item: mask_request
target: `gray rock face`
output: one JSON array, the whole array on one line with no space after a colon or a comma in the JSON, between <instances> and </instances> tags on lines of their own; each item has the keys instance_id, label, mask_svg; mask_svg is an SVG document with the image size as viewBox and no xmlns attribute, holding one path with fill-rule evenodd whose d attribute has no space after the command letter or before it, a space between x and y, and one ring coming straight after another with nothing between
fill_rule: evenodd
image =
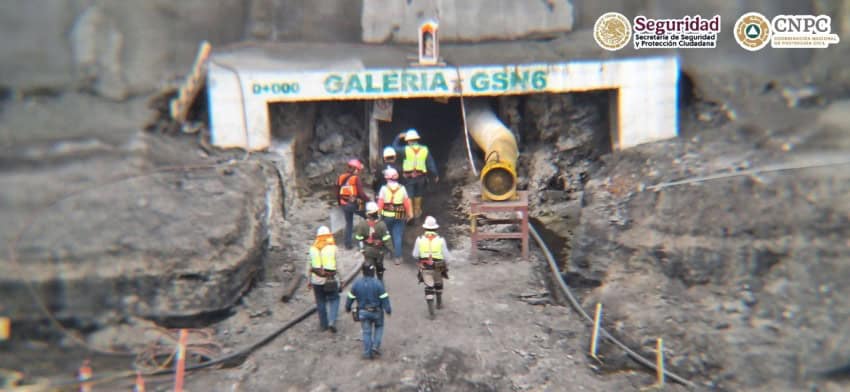
<instances>
[{"instance_id":1,"label":"gray rock face","mask_svg":"<svg viewBox=\"0 0 850 392\"><path fill-rule=\"evenodd\" d=\"M737 385L737 390L769 385L779 390L799 389L797 374L819 367L825 350L829 359L846 352L846 348L836 347L844 332L840 322L850 315L845 289L850 283L850 269L845 262L850 255L850 171L844 166L760 174L671 187L654 192L647 185L745 167L755 168L778 162L810 162L816 158L849 156L838 141L845 139L822 127L801 137L799 131L770 135L773 142L802 137L793 153L783 153L779 146L753 150L750 138L764 138L756 133L734 143L722 136L700 145L677 141L638 148L615 155L585 188L581 222L573 241L570 268L575 275L604 283L586 299L586 307L602 301L620 334L637 339L661 337L673 353L669 359L671 368L692 377L707 377L719 385ZM748 374L747 379L728 380L725 372L710 369L729 369L736 374ZM816 154L804 153L817 145Z\"/></svg>"},{"instance_id":2,"label":"gray rock face","mask_svg":"<svg viewBox=\"0 0 850 392\"><path fill-rule=\"evenodd\" d=\"M434 18L440 21L439 36L442 41L464 42L490 40L510 40L534 34L548 34L566 32L573 29L573 9L572 2L566 0L530 2L519 2L508 0L475 0L467 1L443 0L417 0L404 2L389 0L363 0L362 33L363 41L369 43L391 42L410 43L418 43L418 26L427 18Z\"/></svg>"},{"instance_id":3,"label":"gray rock face","mask_svg":"<svg viewBox=\"0 0 850 392\"><path fill-rule=\"evenodd\" d=\"M120 102L128 96L128 87L124 77L121 58L124 38L111 19L98 6L91 6L80 15L75 22L70 33L70 44L77 75L77 79L81 84L94 89L100 95Z\"/></svg>"},{"instance_id":4,"label":"gray rock face","mask_svg":"<svg viewBox=\"0 0 850 392\"><path fill-rule=\"evenodd\" d=\"M41 167L24 175L19 172L0 172L0 182L5 190L0 214L19 222L33 222L23 233L16 247L17 263L6 260L0 266L0 295L12 301L4 301L5 310L16 320L37 320L44 317L27 290L30 284L47 307L60 319L74 319L83 324L127 316L161 319L195 316L226 309L236 301L262 270L264 250L268 239L269 205L281 200L268 200L273 189L280 189L277 173L271 165L253 160L193 169L172 169L150 175L137 167L154 163L135 142L129 151L111 146L86 159L67 157L62 155L77 156L76 150L49 150L57 156L43 157ZM174 160L178 156L163 152L170 148L144 137L142 142ZM2 229L4 239L11 239L15 226ZM71 195L52 205L47 203L64 195ZM56 159L64 163L60 167L49 164Z\"/></svg>"},{"instance_id":5,"label":"gray rock face","mask_svg":"<svg viewBox=\"0 0 850 392\"><path fill-rule=\"evenodd\" d=\"M194 60L200 41L209 40L214 46L240 40L244 32L245 7L242 0L226 0L206 1L190 0L177 2L161 1L130 2L105 0L82 1L33 0L29 1L9 1L0 6L0 32L4 38L0 46L0 71L4 76L4 83L16 89L71 87L76 82L93 83L94 91L111 99L118 99L128 93L150 92L156 89L163 80L186 73Z\"/></svg>"}]
</instances>

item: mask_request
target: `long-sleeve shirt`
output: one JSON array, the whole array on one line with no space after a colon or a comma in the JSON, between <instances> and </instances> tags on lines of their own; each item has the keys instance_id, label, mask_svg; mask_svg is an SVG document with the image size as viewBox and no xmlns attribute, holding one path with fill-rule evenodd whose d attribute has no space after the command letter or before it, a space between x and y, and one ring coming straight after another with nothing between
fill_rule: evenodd
<instances>
[{"instance_id":1,"label":"long-sleeve shirt","mask_svg":"<svg viewBox=\"0 0 850 392\"><path fill-rule=\"evenodd\" d=\"M340 191L340 187L346 184L340 184L339 181L344 178L346 183L347 182L354 178L356 197L366 202L371 201L369 197L365 192L362 184L361 177L359 174L346 173L339 176L338 181L337 189L338 201L341 206L346 202L339 197Z\"/></svg>"},{"instance_id":2,"label":"long-sleeve shirt","mask_svg":"<svg viewBox=\"0 0 850 392\"><path fill-rule=\"evenodd\" d=\"M312 272L312 263L309 254L308 254L305 271L306 278L310 284L315 285L324 285L327 281L328 277L322 277ZM343 273L342 266L339 260L336 260L336 271L335 278L340 280L344 277Z\"/></svg>"},{"instance_id":3,"label":"long-sleeve shirt","mask_svg":"<svg viewBox=\"0 0 850 392\"><path fill-rule=\"evenodd\" d=\"M393 181L382 187L377 196L377 203L379 211L383 211L386 204L392 204L392 200L384 200L384 194L388 194L392 193L388 190L384 193L384 188L389 189L389 185L393 185L397 182ZM400 187L397 192L404 192L403 202L402 203L405 213L407 217L413 217L412 205L411 201L403 185L399 185Z\"/></svg>"},{"instance_id":4,"label":"long-sleeve shirt","mask_svg":"<svg viewBox=\"0 0 850 392\"><path fill-rule=\"evenodd\" d=\"M420 242L422 238L420 235L416 240L413 246L413 251L412 256L418 260L420 255ZM443 239L441 247L442 252L444 259L442 260L448 261L451 256L447 247L447 241Z\"/></svg>"},{"instance_id":5,"label":"long-sleeve shirt","mask_svg":"<svg viewBox=\"0 0 850 392\"><path fill-rule=\"evenodd\" d=\"M376 278L369 276L364 276L357 280L347 295L345 307L346 311L351 311L353 302L357 300L359 310L369 307L380 308L389 315L392 311L389 297L382 283Z\"/></svg>"},{"instance_id":6,"label":"long-sleeve shirt","mask_svg":"<svg viewBox=\"0 0 850 392\"><path fill-rule=\"evenodd\" d=\"M436 177L439 177L439 175L435 161L429 148L428 153L426 160L426 166L429 173L430 174ZM393 143L393 147L397 152L397 157L400 157L402 162L403 162L406 157L406 150L405 146L400 138L396 138Z\"/></svg>"}]
</instances>

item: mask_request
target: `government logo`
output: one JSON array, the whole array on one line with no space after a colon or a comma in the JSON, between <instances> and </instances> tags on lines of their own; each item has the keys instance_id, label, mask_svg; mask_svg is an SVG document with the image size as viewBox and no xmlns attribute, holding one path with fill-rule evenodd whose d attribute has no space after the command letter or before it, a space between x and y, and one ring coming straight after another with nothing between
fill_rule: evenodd
<instances>
[{"instance_id":1,"label":"government logo","mask_svg":"<svg viewBox=\"0 0 850 392\"><path fill-rule=\"evenodd\" d=\"M624 48L629 43L632 32L631 22L622 14L615 12L609 12L599 17L595 23L594 28L594 38L598 45L605 50L614 51Z\"/></svg>"},{"instance_id":2,"label":"government logo","mask_svg":"<svg viewBox=\"0 0 850 392\"><path fill-rule=\"evenodd\" d=\"M770 40L771 30L769 20L760 13L751 12L741 16L736 22L734 28L734 36L739 45L745 49L751 51L756 51L761 49L767 45Z\"/></svg>"},{"instance_id":3,"label":"government logo","mask_svg":"<svg viewBox=\"0 0 850 392\"><path fill-rule=\"evenodd\" d=\"M760 50L769 43L774 48L825 48L832 44L840 43L838 35L831 32L831 18L827 15L778 15L769 21L765 16L758 13L751 12L741 16L736 23L734 34L736 41L744 48L751 51Z\"/></svg>"}]
</instances>

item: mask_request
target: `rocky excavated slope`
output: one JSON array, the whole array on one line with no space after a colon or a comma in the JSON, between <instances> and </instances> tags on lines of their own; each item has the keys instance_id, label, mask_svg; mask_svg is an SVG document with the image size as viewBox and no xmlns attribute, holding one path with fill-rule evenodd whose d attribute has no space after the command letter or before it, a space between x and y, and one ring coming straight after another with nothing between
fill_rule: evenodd
<instances>
[{"instance_id":1,"label":"rocky excavated slope","mask_svg":"<svg viewBox=\"0 0 850 392\"><path fill-rule=\"evenodd\" d=\"M790 109L772 116L780 126L768 128L737 123L692 138L648 145L605 157L603 164L584 188L580 224L571 244L569 275L576 284L596 282L584 299L588 309L600 301L605 307L604 322L610 330L650 354L656 338L663 337L670 367L682 374L723 390L799 390L817 381L817 371L847 362L846 323L850 314L848 298L850 243L850 131L837 120L847 110L848 102L836 102L813 118L811 111ZM682 179L787 165L808 165L826 161L844 161L843 165L758 173L660 188L651 185ZM609 364L618 363L619 352L602 347Z\"/></svg>"},{"instance_id":2,"label":"rocky excavated slope","mask_svg":"<svg viewBox=\"0 0 850 392\"><path fill-rule=\"evenodd\" d=\"M195 142L136 132L124 132L69 141L34 143L2 151L3 168L0 172L0 215L5 223L0 231L6 245L14 246L15 263L9 253L0 266L0 294L4 299L4 311L17 321L37 320L45 318L27 287L31 286L48 309L61 320L72 320L82 326L120 320L128 315L163 320L208 314L228 308L246 291L263 266L262 258L269 235L267 221L279 212L280 181L274 166L258 161L215 160L198 156L202 151L190 145Z\"/></svg>"}]
</instances>

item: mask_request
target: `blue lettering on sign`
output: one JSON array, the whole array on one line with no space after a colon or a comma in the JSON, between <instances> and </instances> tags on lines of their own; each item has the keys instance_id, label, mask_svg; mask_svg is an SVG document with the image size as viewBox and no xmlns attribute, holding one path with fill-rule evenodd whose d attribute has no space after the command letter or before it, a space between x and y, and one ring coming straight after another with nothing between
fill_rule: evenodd
<instances>
[{"instance_id":1,"label":"blue lettering on sign","mask_svg":"<svg viewBox=\"0 0 850 392\"><path fill-rule=\"evenodd\" d=\"M297 94L300 90L300 85L296 82L285 82L281 83L256 83L252 84L252 91L254 95L269 94L281 95L282 94Z\"/></svg>"},{"instance_id":2,"label":"blue lettering on sign","mask_svg":"<svg viewBox=\"0 0 850 392\"><path fill-rule=\"evenodd\" d=\"M442 71L434 72L414 72L407 71L394 71L372 72L345 74L330 74L325 77L323 84L324 90L329 94L352 95L368 94L372 95L398 93L423 92L443 92L448 93L452 91L449 87L449 79ZM481 93L510 91L545 90L547 86L547 71L543 70L505 70L481 71L473 74L470 78L469 83L472 91ZM275 91L272 86L273 93L286 93ZM279 86L282 92L284 86Z\"/></svg>"},{"instance_id":3,"label":"blue lettering on sign","mask_svg":"<svg viewBox=\"0 0 850 392\"><path fill-rule=\"evenodd\" d=\"M501 71L491 73L483 72L475 73L471 78L470 82L472 90L476 92L497 92L513 90L519 90L523 91L529 89L529 87L533 90L542 90L546 88L547 84L547 72L540 70L531 72L527 70L522 72L516 71L511 72Z\"/></svg>"}]
</instances>

